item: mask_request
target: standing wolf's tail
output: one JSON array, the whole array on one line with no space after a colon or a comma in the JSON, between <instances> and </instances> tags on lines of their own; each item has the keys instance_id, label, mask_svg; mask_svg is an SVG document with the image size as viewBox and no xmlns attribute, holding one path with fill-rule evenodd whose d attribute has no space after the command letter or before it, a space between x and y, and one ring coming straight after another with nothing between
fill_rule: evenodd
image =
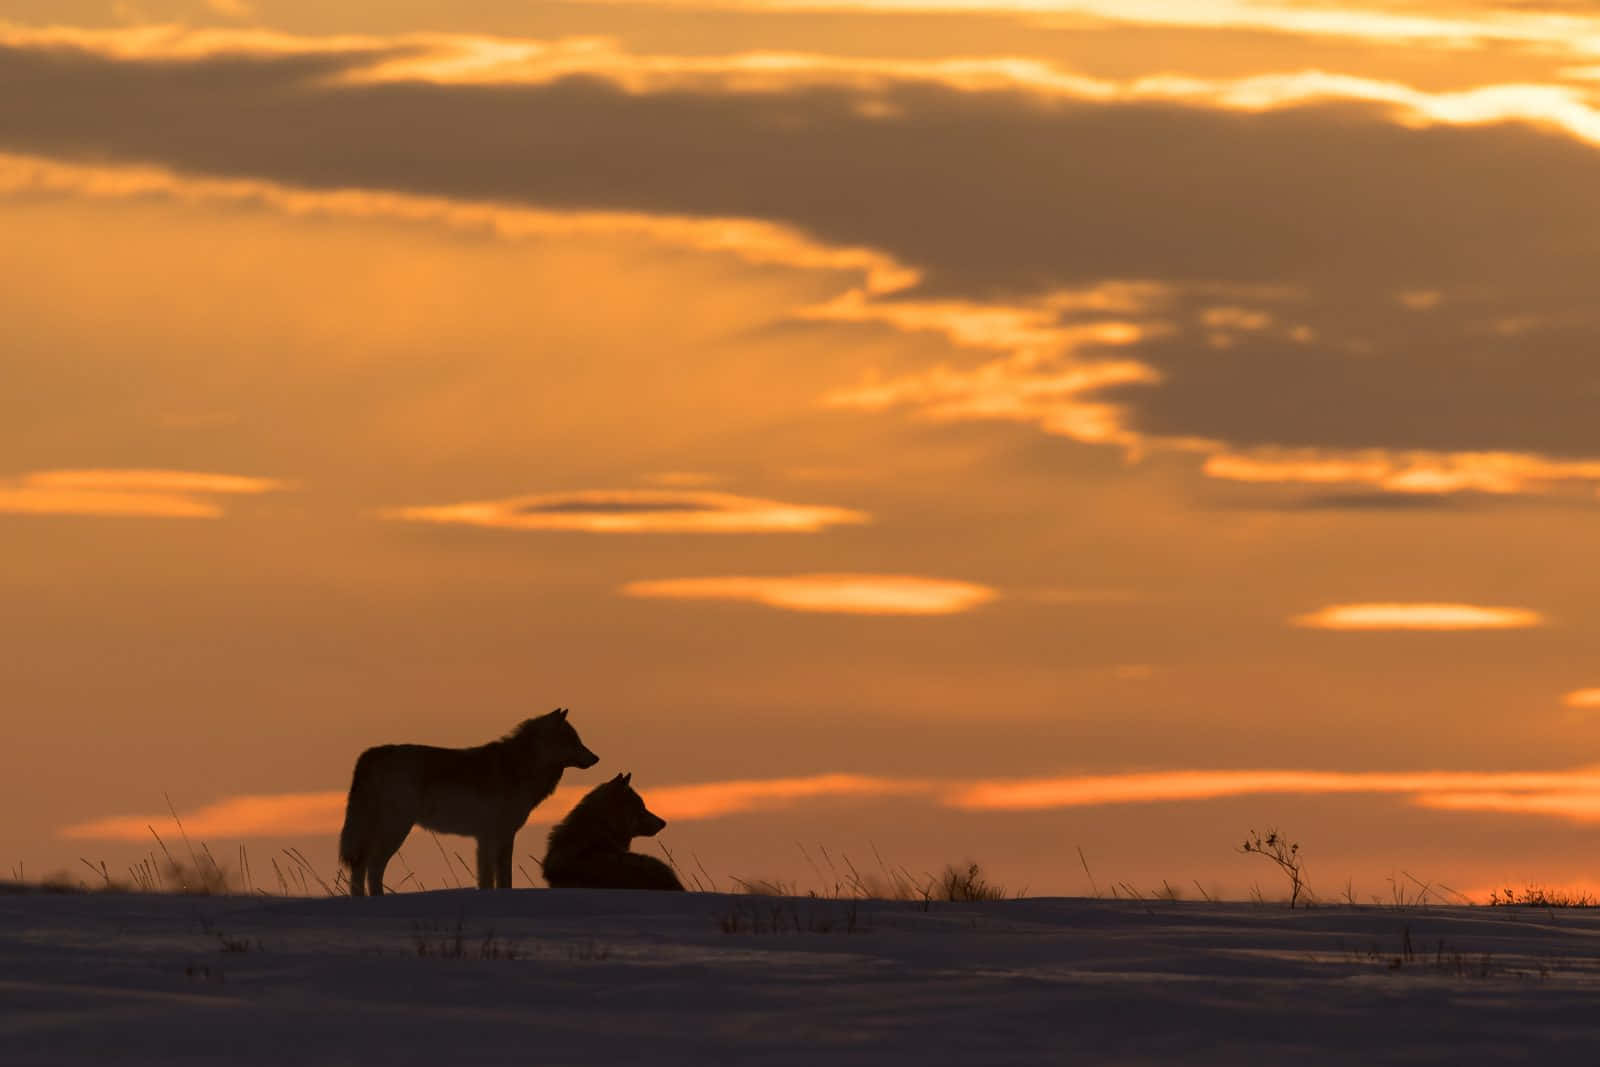
<instances>
[{"instance_id":1,"label":"standing wolf's tail","mask_svg":"<svg viewBox=\"0 0 1600 1067\"><path fill-rule=\"evenodd\" d=\"M362 753L356 763L347 800L345 815L339 841L339 858L342 863L353 868L361 861L377 815L377 798L372 787L372 750Z\"/></svg>"}]
</instances>

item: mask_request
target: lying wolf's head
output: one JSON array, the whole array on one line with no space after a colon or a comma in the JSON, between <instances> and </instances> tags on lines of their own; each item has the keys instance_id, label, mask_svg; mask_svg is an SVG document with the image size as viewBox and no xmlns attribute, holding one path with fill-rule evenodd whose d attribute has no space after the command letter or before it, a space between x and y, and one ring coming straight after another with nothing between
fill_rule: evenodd
<instances>
[{"instance_id":1,"label":"lying wolf's head","mask_svg":"<svg viewBox=\"0 0 1600 1067\"><path fill-rule=\"evenodd\" d=\"M619 774L591 790L573 809L552 835L552 841L563 832L571 839L583 840L590 845L626 851L631 838L654 836L666 826L666 821L648 810L640 796L631 788L631 773Z\"/></svg>"},{"instance_id":2,"label":"lying wolf's head","mask_svg":"<svg viewBox=\"0 0 1600 1067\"><path fill-rule=\"evenodd\" d=\"M540 758L561 767L588 768L597 764L599 757L584 745L575 729L568 721L568 709L559 708L545 715L524 721L511 736L518 740L533 740L538 744Z\"/></svg>"},{"instance_id":3,"label":"lying wolf's head","mask_svg":"<svg viewBox=\"0 0 1600 1067\"><path fill-rule=\"evenodd\" d=\"M631 772L618 775L601 787L612 794L608 805L627 826L630 837L647 837L656 835L667 825L666 821L648 810L639 794L631 788Z\"/></svg>"}]
</instances>

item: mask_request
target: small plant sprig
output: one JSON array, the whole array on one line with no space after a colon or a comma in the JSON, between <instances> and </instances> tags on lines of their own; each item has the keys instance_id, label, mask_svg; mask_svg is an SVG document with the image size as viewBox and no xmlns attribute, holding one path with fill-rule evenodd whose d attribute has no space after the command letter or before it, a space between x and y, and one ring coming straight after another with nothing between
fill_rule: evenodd
<instances>
[{"instance_id":1,"label":"small plant sprig","mask_svg":"<svg viewBox=\"0 0 1600 1067\"><path fill-rule=\"evenodd\" d=\"M1252 829L1239 850L1243 854L1260 855L1278 866L1290 883L1289 905L1291 909L1296 907L1302 894L1307 892L1304 876L1299 844L1290 841L1276 829L1269 829L1265 836Z\"/></svg>"}]
</instances>

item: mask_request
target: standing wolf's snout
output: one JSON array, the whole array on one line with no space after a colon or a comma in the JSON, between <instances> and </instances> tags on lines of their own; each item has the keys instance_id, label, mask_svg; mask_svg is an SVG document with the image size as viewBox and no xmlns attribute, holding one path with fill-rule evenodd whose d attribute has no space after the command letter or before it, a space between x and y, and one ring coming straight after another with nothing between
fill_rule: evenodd
<instances>
[{"instance_id":1,"label":"standing wolf's snout","mask_svg":"<svg viewBox=\"0 0 1600 1067\"><path fill-rule=\"evenodd\" d=\"M639 836L653 836L659 833L667 824L665 820L647 810L643 813L642 826Z\"/></svg>"},{"instance_id":2,"label":"standing wolf's snout","mask_svg":"<svg viewBox=\"0 0 1600 1067\"><path fill-rule=\"evenodd\" d=\"M578 752L573 758L572 765L580 769L586 769L595 765L600 758L585 746L580 745Z\"/></svg>"}]
</instances>

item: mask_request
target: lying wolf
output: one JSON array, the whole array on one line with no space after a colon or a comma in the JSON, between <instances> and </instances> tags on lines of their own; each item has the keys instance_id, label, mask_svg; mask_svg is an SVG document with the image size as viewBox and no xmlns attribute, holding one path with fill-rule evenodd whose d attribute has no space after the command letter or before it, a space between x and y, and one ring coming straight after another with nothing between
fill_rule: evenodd
<instances>
[{"instance_id":1,"label":"lying wolf","mask_svg":"<svg viewBox=\"0 0 1600 1067\"><path fill-rule=\"evenodd\" d=\"M641 797L631 787L631 774L621 774L590 791L550 833L542 871L551 888L615 888L683 891L683 885L668 865L654 858L628 851L632 837L656 835L667 823L647 809Z\"/></svg>"},{"instance_id":2,"label":"lying wolf","mask_svg":"<svg viewBox=\"0 0 1600 1067\"><path fill-rule=\"evenodd\" d=\"M479 889L511 887L513 839L534 807L553 793L566 767L589 768L598 761L567 720L568 709L526 720L499 740L472 748L456 749L410 744L377 746L364 751L356 761L339 848L340 861L350 867L350 895L382 895L384 869L415 824L439 832L475 837Z\"/></svg>"}]
</instances>

